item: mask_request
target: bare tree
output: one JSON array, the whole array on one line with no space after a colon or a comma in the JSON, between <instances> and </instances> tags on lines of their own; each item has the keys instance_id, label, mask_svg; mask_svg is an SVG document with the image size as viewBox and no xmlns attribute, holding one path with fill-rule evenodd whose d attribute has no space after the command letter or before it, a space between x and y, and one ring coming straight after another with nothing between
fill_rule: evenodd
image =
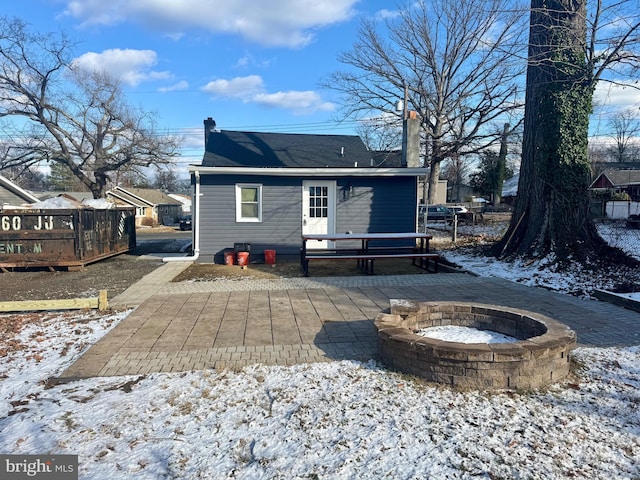
<instances>
[{"instance_id":1,"label":"bare tree","mask_svg":"<svg viewBox=\"0 0 640 480\"><path fill-rule=\"evenodd\" d=\"M358 124L357 132L363 142L372 153L372 165L378 167L394 165L397 160L401 159L402 133L401 129L397 124L397 118L386 115L374 118L364 119Z\"/></svg>"},{"instance_id":2,"label":"bare tree","mask_svg":"<svg viewBox=\"0 0 640 480\"><path fill-rule=\"evenodd\" d=\"M462 188L469 179L472 170L471 166L472 160L470 157L457 156L452 158L446 159L443 163L442 174L442 178L447 179L448 186L451 190L447 200L451 202L460 202L464 201L462 192Z\"/></svg>"},{"instance_id":3,"label":"bare tree","mask_svg":"<svg viewBox=\"0 0 640 480\"><path fill-rule=\"evenodd\" d=\"M592 176L597 176L600 172L602 168L602 164L611 162L611 157L607 151L607 147L598 141L590 141L588 146L587 155L589 160Z\"/></svg>"},{"instance_id":4,"label":"bare tree","mask_svg":"<svg viewBox=\"0 0 640 480\"><path fill-rule=\"evenodd\" d=\"M153 187L167 193L179 193L183 190L184 184L186 180L181 180L173 169L157 169L154 181Z\"/></svg>"},{"instance_id":5,"label":"bare tree","mask_svg":"<svg viewBox=\"0 0 640 480\"><path fill-rule=\"evenodd\" d=\"M48 180L42 172L34 168L24 168L22 166L14 168L8 169L1 171L2 175L10 180L17 185L24 189L31 191L43 191L47 188Z\"/></svg>"},{"instance_id":6,"label":"bare tree","mask_svg":"<svg viewBox=\"0 0 640 480\"><path fill-rule=\"evenodd\" d=\"M398 126L396 117L382 117L365 119L360 122L357 128L357 132L360 137L369 150L376 151L390 151L400 148L402 141L402 132Z\"/></svg>"},{"instance_id":7,"label":"bare tree","mask_svg":"<svg viewBox=\"0 0 640 480\"><path fill-rule=\"evenodd\" d=\"M154 116L150 113L127 104L118 82L103 72L84 72L72 63L73 44L62 34L42 34L31 32L21 20L0 18L0 117L4 120L2 125L11 141L0 161L0 169L21 165L29 166L45 162L56 162L64 165L90 190L95 198L103 197L111 176L121 169L137 170L152 165L169 163L177 153L179 142L174 138L158 135L154 131Z\"/></svg>"},{"instance_id":8,"label":"bare tree","mask_svg":"<svg viewBox=\"0 0 640 480\"><path fill-rule=\"evenodd\" d=\"M614 145L610 149L615 162L628 162L634 160L633 156L637 155L640 142L638 136L640 133L640 116L638 108L634 109L626 109L615 113L610 121L611 131L611 136L614 141Z\"/></svg>"},{"instance_id":9,"label":"bare tree","mask_svg":"<svg viewBox=\"0 0 640 480\"><path fill-rule=\"evenodd\" d=\"M636 2L621 1L606 5L602 0L597 0L592 4L593 10L588 11L586 0L532 0L531 8L523 150L517 198L511 225L496 250L498 255L515 255L539 257L551 254L559 261L566 259L580 260L601 259L605 252L612 253L597 233L590 215L588 187L591 179L588 152L588 137L589 117L593 108L593 94L598 81L605 80L620 84L637 74L640 63L639 49L640 17Z\"/></svg>"},{"instance_id":10,"label":"bare tree","mask_svg":"<svg viewBox=\"0 0 640 480\"><path fill-rule=\"evenodd\" d=\"M513 2L502 0L434 0L428 2L421 0L399 9L397 16L387 18L382 24L384 32L377 31L378 24L371 20L363 20L353 49L339 55L339 61L351 68L331 75L325 85L344 94L344 116L349 117L367 116L381 112L397 116L396 100L403 97L406 86L408 108L417 112L426 142L425 154L431 167L429 181L429 200L434 202L441 163L444 159L477 152L499 140L500 136L493 125L495 121L510 121L513 126L520 122L509 117L522 107L518 83L524 72L524 63L518 55L524 43L520 38L524 30L521 11L513 11Z\"/></svg>"}]
</instances>

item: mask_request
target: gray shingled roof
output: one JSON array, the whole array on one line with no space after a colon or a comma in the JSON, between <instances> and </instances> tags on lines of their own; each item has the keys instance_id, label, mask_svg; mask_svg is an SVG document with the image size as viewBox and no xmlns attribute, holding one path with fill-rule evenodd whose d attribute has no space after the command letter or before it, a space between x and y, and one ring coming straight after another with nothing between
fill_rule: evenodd
<instances>
[{"instance_id":1,"label":"gray shingled roof","mask_svg":"<svg viewBox=\"0 0 640 480\"><path fill-rule=\"evenodd\" d=\"M217 131L209 134L202 166L213 167L319 168L371 167L371 154L358 136L246 132L232 131Z\"/></svg>"},{"instance_id":2,"label":"gray shingled roof","mask_svg":"<svg viewBox=\"0 0 640 480\"><path fill-rule=\"evenodd\" d=\"M640 170L608 170L600 174L607 177L611 182L615 186L622 186L634 184L640 184Z\"/></svg>"},{"instance_id":3,"label":"gray shingled roof","mask_svg":"<svg viewBox=\"0 0 640 480\"><path fill-rule=\"evenodd\" d=\"M140 202L134 197L137 197L143 200L150 205L182 205L180 202L172 198L168 195L158 190L153 189L116 187L112 192L113 194L125 199L133 205L136 205Z\"/></svg>"},{"instance_id":4,"label":"gray shingled roof","mask_svg":"<svg viewBox=\"0 0 640 480\"><path fill-rule=\"evenodd\" d=\"M394 150L392 151L372 151L371 153L374 160L374 166L382 168L403 168L407 166L403 164L402 154L402 150Z\"/></svg>"}]
</instances>

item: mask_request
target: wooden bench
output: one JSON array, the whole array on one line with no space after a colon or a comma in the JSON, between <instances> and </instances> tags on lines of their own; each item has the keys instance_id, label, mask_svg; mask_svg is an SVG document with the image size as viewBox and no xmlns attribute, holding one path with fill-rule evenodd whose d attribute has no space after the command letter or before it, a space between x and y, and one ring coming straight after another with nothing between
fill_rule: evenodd
<instances>
[{"instance_id":1,"label":"wooden bench","mask_svg":"<svg viewBox=\"0 0 640 480\"><path fill-rule=\"evenodd\" d=\"M354 249L311 251L307 250L304 254L301 260L305 276L308 276L309 268L309 261L314 260L357 260L359 269L360 268L370 275L374 275L374 261L377 259L400 259L402 258L413 259L413 264L429 271L429 266L432 261L434 266L433 271L438 273L438 266L439 254L413 251L408 253L405 249L398 251L383 247L379 247L374 250L370 249L366 252ZM419 260L419 266L415 261Z\"/></svg>"}]
</instances>

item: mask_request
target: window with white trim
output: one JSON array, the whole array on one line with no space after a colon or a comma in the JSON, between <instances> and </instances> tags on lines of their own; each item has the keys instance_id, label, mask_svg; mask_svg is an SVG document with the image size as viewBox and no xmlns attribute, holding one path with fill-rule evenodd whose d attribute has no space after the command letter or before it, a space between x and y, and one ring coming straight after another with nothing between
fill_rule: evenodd
<instances>
[{"instance_id":1,"label":"window with white trim","mask_svg":"<svg viewBox=\"0 0 640 480\"><path fill-rule=\"evenodd\" d=\"M236 222L262 222L262 185L258 184L236 184Z\"/></svg>"}]
</instances>

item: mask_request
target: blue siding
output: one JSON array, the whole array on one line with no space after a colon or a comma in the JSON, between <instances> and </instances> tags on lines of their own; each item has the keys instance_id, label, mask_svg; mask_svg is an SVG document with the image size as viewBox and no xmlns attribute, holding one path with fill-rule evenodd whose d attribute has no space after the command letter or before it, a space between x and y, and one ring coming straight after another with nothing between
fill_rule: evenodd
<instances>
[{"instance_id":1,"label":"blue siding","mask_svg":"<svg viewBox=\"0 0 640 480\"><path fill-rule=\"evenodd\" d=\"M278 255L298 255L301 242L302 194L302 183L305 178L294 177L217 175L201 174L200 199L200 262L222 263L224 249L233 248L234 243L251 243L251 258L262 258L264 249L275 249ZM417 190L415 177L346 177L337 179L337 207L336 232L374 232L415 231L415 210ZM254 183L262 185L262 223L237 223L235 209L235 187L236 183ZM333 180L329 177L322 180Z\"/></svg>"},{"instance_id":2,"label":"blue siding","mask_svg":"<svg viewBox=\"0 0 640 480\"><path fill-rule=\"evenodd\" d=\"M387 232L403 232L416 231L416 213L417 183L415 177L363 177L359 178L338 179L338 198L336 231L342 233L349 231L374 233Z\"/></svg>"}]
</instances>

